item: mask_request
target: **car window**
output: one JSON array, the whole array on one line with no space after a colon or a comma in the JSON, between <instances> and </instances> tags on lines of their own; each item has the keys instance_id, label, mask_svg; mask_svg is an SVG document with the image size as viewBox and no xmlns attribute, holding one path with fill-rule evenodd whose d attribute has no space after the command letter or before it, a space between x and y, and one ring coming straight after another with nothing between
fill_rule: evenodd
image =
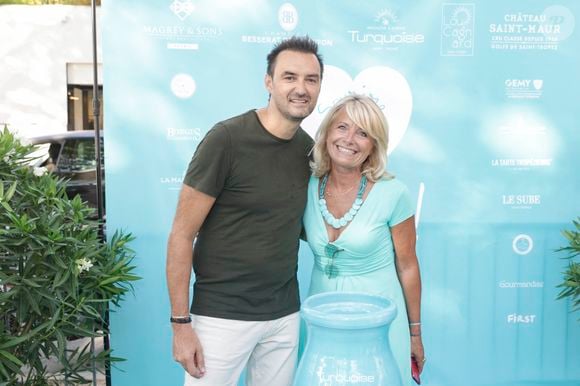
<instances>
[{"instance_id":1,"label":"car window","mask_svg":"<svg viewBox=\"0 0 580 386\"><path fill-rule=\"evenodd\" d=\"M62 148L58 163L58 169L62 172L78 172L94 170L96 166L94 142L92 138L85 139L79 139L67 140Z\"/></svg>"}]
</instances>

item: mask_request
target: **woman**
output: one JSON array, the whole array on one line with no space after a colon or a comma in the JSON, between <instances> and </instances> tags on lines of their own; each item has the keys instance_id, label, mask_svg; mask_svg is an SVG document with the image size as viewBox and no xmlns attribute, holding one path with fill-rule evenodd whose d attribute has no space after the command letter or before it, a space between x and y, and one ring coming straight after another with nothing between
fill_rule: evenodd
<instances>
[{"instance_id":1,"label":"woman","mask_svg":"<svg viewBox=\"0 0 580 386\"><path fill-rule=\"evenodd\" d=\"M413 206L405 185L386 173L388 134L387 124L383 113L373 100L367 96L351 94L338 101L325 117L317 134L314 148L313 175L309 181L308 202L304 217L304 224L308 242L314 254L315 260L310 287L310 295L330 291L356 291L382 295L394 300L398 308L398 315L391 325L390 336L391 348L399 366L404 384L411 384L411 357L415 358L421 372L425 359L421 337L420 310L421 282L415 247L416 238Z\"/></svg>"}]
</instances>

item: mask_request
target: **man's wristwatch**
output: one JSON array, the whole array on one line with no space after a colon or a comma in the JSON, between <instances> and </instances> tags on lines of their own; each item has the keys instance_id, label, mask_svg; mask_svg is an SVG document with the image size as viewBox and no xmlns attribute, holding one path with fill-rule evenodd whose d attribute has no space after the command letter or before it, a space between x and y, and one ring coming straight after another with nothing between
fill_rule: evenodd
<instances>
[{"instance_id":1,"label":"man's wristwatch","mask_svg":"<svg viewBox=\"0 0 580 386\"><path fill-rule=\"evenodd\" d=\"M170 318L170 322L172 323L183 324L187 324L192 322L191 316L187 315L189 316L171 316Z\"/></svg>"}]
</instances>

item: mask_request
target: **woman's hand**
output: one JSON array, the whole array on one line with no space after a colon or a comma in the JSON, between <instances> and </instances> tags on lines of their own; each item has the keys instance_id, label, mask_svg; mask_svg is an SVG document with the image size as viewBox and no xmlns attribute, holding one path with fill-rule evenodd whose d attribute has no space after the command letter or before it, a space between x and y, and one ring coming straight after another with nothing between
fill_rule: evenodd
<instances>
[{"instance_id":1,"label":"woman's hand","mask_svg":"<svg viewBox=\"0 0 580 386\"><path fill-rule=\"evenodd\" d=\"M422 340L420 335L411 335L411 356L416 360L420 374L422 372L424 364L426 360Z\"/></svg>"}]
</instances>

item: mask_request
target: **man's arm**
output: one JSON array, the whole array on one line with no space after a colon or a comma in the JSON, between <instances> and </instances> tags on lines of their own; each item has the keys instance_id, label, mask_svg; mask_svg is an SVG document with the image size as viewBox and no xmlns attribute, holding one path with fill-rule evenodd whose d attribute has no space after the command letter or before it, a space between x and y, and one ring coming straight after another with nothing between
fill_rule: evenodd
<instances>
[{"instance_id":1,"label":"man's arm","mask_svg":"<svg viewBox=\"0 0 580 386\"><path fill-rule=\"evenodd\" d=\"M166 274L171 306L171 316L189 316L189 286L192 268L193 242L201 226L205 220L215 201L215 198L205 194L187 185L183 185L181 190L176 212L168 242L166 266ZM189 324L179 324L173 323L173 358L180 363L188 373L197 378L203 377L205 371L203 350L196 333Z\"/></svg>"}]
</instances>

